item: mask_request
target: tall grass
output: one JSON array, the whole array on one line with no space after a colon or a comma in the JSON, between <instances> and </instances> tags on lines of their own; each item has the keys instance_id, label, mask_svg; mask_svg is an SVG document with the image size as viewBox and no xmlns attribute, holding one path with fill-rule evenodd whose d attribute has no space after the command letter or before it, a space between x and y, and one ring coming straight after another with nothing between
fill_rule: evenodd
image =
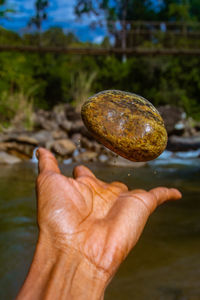
<instances>
[{"instance_id":1,"label":"tall grass","mask_svg":"<svg viewBox=\"0 0 200 300\"><path fill-rule=\"evenodd\" d=\"M33 100L29 93L25 95L23 92L10 93L8 92L3 92L0 96L0 126L1 130L3 130L7 128L18 128L23 129L30 130L33 128L34 122L34 117Z\"/></svg>"},{"instance_id":2,"label":"tall grass","mask_svg":"<svg viewBox=\"0 0 200 300\"><path fill-rule=\"evenodd\" d=\"M89 72L80 71L79 73L71 75L71 96L73 100L73 104L78 112L80 112L82 104L87 100L90 95L91 97L92 89L92 85L97 75L97 72L87 73Z\"/></svg>"}]
</instances>

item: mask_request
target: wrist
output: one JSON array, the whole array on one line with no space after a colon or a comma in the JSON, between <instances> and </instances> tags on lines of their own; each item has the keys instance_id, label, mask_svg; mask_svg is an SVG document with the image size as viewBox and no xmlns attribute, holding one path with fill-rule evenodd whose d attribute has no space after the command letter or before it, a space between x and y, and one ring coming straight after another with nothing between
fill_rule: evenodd
<instances>
[{"instance_id":1,"label":"wrist","mask_svg":"<svg viewBox=\"0 0 200 300\"><path fill-rule=\"evenodd\" d=\"M97 269L92 263L80 253L75 250L70 248L62 249L57 249L41 235L40 235L31 267L27 278L22 289L17 298L19 300L25 299L30 300L35 299L62 300L66 299L70 300L82 300L86 299L95 300L103 299L104 292L109 280L109 276L102 270Z\"/></svg>"}]
</instances>

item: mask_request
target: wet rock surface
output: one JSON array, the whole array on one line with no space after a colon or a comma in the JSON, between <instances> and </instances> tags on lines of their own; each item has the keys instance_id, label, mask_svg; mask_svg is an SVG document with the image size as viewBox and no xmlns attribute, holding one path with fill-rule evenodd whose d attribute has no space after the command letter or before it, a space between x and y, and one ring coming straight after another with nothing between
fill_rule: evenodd
<instances>
[{"instance_id":1,"label":"wet rock surface","mask_svg":"<svg viewBox=\"0 0 200 300\"><path fill-rule=\"evenodd\" d=\"M12 164L21 162L21 159L17 158L19 157L14 156L2 151L0 151L0 164Z\"/></svg>"},{"instance_id":2,"label":"wet rock surface","mask_svg":"<svg viewBox=\"0 0 200 300\"><path fill-rule=\"evenodd\" d=\"M73 152L76 148L76 146L71 140L67 139L60 139L62 140L57 140L52 144L51 149L52 150L56 153L64 157L73 153Z\"/></svg>"},{"instance_id":3,"label":"wet rock surface","mask_svg":"<svg viewBox=\"0 0 200 300\"><path fill-rule=\"evenodd\" d=\"M89 98L82 107L82 118L87 128L95 138L98 141L114 152L131 161L140 162L152 160L159 156L165 149L167 142L167 133L162 119L159 113L149 101L138 95L126 92L115 90L107 90L99 93Z\"/></svg>"},{"instance_id":4,"label":"wet rock surface","mask_svg":"<svg viewBox=\"0 0 200 300\"><path fill-rule=\"evenodd\" d=\"M44 147L52 151L58 159L68 163L78 163L92 161L100 162L106 164L110 163L116 166L133 167L139 166L140 164L133 164L129 161L120 158L116 158L116 154L111 151L95 140L85 127L81 119L81 115L76 112L74 108L67 104L65 105L56 107L51 111L45 111L41 110L35 113L36 122L32 131L27 131L21 128L16 127L11 129L6 129L0 133L0 164L5 163L16 163L25 160L32 159L33 151L36 147ZM182 110L180 114L180 119L175 117L173 123L168 131L169 139L167 149L173 151L186 151L200 148L200 123L186 118ZM165 113L163 116L165 122L167 122L166 116L172 115L173 108L172 107L169 114L169 108L167 105ZM165 107L162 107L161 115L165 111Z\"/></svg>"},{"instance_id":5,"label":"wet rock surface","mask_svg":"<svg viewBox=\"0 0 200 300\"><path fill-rule=\"evenodd\" d=\"M171 136L168 141L168 150L173 151L187 151L200 149L200 136L185 137L175 136Z\"/></svg>"}]
</instances>

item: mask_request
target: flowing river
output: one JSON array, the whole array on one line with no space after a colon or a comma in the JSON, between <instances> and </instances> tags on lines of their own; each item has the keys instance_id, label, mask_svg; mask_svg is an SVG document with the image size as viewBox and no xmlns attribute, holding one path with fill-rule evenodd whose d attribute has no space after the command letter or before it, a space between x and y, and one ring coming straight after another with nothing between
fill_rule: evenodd
<instances>
[{"instance_id":1,"label":"flowing river","mask_svg":"<svg viewBox=\"0 0 200 300\"><path fill-rule=\"evenodd\" d=\"M181 190L183 197L180 201L167 203L156 210L150 219L139 242L120 268L117 274L107 289L105 299L108 300L200 300L200 294L200 165L200 159L179 157L179 161L166 161L166 156L145 167L137 169L113 167L107 167L103 165L92 164L88 166L102 179L108 181L120 180L126 183L130 189L139 188L149 189L156 186L162 186L175 187ZM0 177L0 294L0 300L7 300L14 299L24 280L32 258L37 238L35 184L37 173L37 165L30 162L8 166L1 166ZM73 166L61 164L61 170L66 175L71 175Z\"/></svg>"}]
</instances>

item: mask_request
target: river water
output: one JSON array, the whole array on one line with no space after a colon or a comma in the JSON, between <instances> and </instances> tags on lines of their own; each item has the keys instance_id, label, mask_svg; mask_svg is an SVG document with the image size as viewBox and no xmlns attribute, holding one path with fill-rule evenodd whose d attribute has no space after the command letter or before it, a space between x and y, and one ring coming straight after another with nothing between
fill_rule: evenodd
<instances>
[{"instance_id":1,"label":"river water","mask_svg":"<svg viewBox=\"0 0 200 300\"><path fill-rule=\"evenodd\" d=\"M146 167L138 169L110 167L90 163L89 167L102 179L108 181L119 180L124 182L131 188L150 188L161 185L179 188L183 194L182 200L164 204L151 216L142 236L139 242L122 265L106 292L105 300L200 300L200 294L200 165L200 159L181 158L177 161L165 163L167 158L163 157ZM34 186L37 173L37 165L30 162L8 166L1 166L0 173L0 290L0 300L14 299L25 277L32 258L37 237L35 191ZM62 172L67 176L71 175L73 165L61 165Z\"/></svg>"}]
</instances>

